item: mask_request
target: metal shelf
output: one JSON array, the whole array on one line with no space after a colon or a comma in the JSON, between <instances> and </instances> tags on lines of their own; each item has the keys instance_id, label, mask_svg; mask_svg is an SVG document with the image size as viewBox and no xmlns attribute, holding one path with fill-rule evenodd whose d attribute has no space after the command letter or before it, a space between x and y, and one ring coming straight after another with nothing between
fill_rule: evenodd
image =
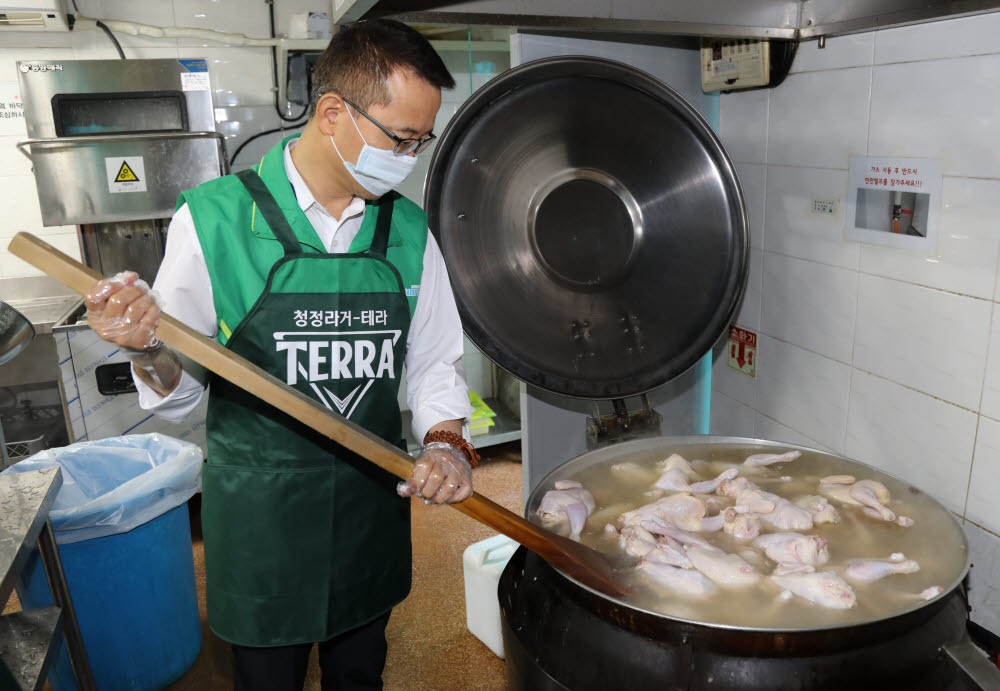
<instances>
[{"instance_id":1,"label":"metal shelf","mask_svg":"<svg viewBox=\"0 0 1000 691\"><path fill-rule=\"evenodd\" d=\"M6 604L18 575L26 563L47 519L48 513L62 484L61 474L56 467L25 473L0 475L0 605Z\"/></svg>"},{"instance_id":2,"label":"metal shelf","mask_svg":"<svg viewBox=\"0 0 1000 691\"><path fill-rule=\"evenodd\" d=\"M48 514L62 485L62 473L57 467L19 473L0 475L0 608L6 604L15 582L37 544L55 605L28 611L17 612L0 618L0 688L32 690L42 688L54 652L60 640L65 640L70 662L80 691L94 691L94 684L52 531L48 521Z\"/></svg>"},{"instance_id":3,"label":"metal shelf","mask_svg":"<svg viewBox=\"0 0 1000 691\"><path fill-rule=\"evenodd\" d=\"M0 687L5 688L4 681L17 683L17 688L27 691L34 691L42 689L59 644L63 621L61 609L55 605L26 612L16 612L0 617L0 674L9 674L8 678L0 677Z\"/></svg>"},{"instance_id":4,"label":"metal shelf","mask_svg":"<svg viewBox=\"0 0 1000 691\"><path fill-rule=\"evenodd\" d=\"M494 418L495 424L489 433L472 437L472 443L478 449L521 439L520 423L513 415L497 398L485 398L485 402L498 415ZM420 447L412 435L412 413L406 409L403 413L403 426L408 449L411 453Z\"/></svg>"}]
</instances>

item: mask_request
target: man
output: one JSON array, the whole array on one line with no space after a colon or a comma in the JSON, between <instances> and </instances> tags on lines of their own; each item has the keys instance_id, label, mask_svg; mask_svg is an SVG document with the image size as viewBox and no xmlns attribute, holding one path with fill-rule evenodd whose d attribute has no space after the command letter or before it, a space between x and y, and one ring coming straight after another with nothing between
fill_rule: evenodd
<instances>
[{"instance_id":1,"label":"man","mask_svg":"<svg viewBox=\"0 0 1000 691\"><path fill-rule=\"evenodd\" d=\"M414 432L425 440L411 479L397 489L403 497L413 493L437 503L461 501L472 493L471 468L478 456L462 435L470 411L462 361L462 330L439 248L427 231L426 215L415 205L390 190L404 179L430 141L442 90L455 82L423 36L397 21L361 21L337 34L315 67L312 112L301 137L290 137L276 146L252 169L203 184L182 195L155 286L167 312L392 443L402 444L397 395L404 360ZM391 608L410 590L409 502L398 498L393 478L235 386L214 377L209 384L208 456L203 473L203 508L209 626L233 646L235 689L301 690L309 651L318 642L324 689L380 688L386 652L384 633ZM196 406L206 386L153 336L160 310L134 273L99 282L88 296L89 324L130 354L142 406L167 418L180 419Z\"/></svg>"}]
</instances>

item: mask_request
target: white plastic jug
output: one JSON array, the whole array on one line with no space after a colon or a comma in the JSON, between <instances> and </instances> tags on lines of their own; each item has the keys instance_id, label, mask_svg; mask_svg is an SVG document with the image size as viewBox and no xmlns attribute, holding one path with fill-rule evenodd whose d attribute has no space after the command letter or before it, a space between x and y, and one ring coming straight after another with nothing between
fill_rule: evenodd
<instances>
[{"instance_id":1,"label":"white plastic jug","mask_svg":"<svg viewBox=\"0 0 1000 691\"><path fill-rule=\"evenodd\" d=\"M465 594L468 629L498 656L504 658L498 594L499 577L519 544L504 535L497 535L468 546L463 554Z\"/></svg>"}]
</instances>

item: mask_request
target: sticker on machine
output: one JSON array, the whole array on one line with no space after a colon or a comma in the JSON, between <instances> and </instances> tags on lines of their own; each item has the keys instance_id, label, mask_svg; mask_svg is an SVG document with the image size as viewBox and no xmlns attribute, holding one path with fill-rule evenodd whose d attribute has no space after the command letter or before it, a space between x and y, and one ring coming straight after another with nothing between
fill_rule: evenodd
<instances>
[{"instance_id":1,"label":"sticker on machine","mask_svg":"<svg viewBox=\"0 0 1000 691\"><path fill-rule=\"evenodd\" d=\"M753 332L733 325L730 329L727 346L727 365L755 379L756 371L756 358L757 334Z\"/></svg>"},{"instance_id":2,"label":"sticker on machine","mask_svg":"<svg viewBox=\"0 0 1000 691\"><path fill-rule=\"evenodd\" d=\"M105 163L109 189L110 193L143 192L147 191L146 178L143 160L142 156L130 156L126 157L105 157Z\"/></svg>"},{"instance_id":3,"label":"sticker on machine","mask_svg":"<svg viewBox=\"0 0 1000 691\"><path fill-rule=\"evenodd\" d=\"M181 87L183 91L206 91L210 90L210 80L208 72L180 72Z\"/></svg>"}]
</instances>

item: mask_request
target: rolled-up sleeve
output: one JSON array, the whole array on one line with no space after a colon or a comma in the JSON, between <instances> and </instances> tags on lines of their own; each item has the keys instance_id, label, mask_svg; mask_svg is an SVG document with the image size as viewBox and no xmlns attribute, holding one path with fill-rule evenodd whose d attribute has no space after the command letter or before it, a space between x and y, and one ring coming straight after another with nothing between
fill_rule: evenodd
<instances>
[{"instance_id":1,"label":"rolled-up sleeve","mask_svg":"<svg viewBox=\"0 0 1000 691\"><path fill-rule=\"evenodd\" d=\"M471 412L463 360L464 339L460 319L442 255L434 237L429 234L425 251L420 288L407 340L406 368L407 386L407 403L413 415L412 430L416 440L422 440L430 428L440 422L459 419L467 426Z\"/></svg>"},{"instance_id":2,"label":"rolled-up sleeve","mask_svg":"<svg viewBox=\"0 0 1000 691\"><path fill-rule=\"evenodd\" d=\"M186 204L178 209L169 225L164 256L152 288L163 311L205 336L215 339L218 329L210 279L205 258L196 234L191 213ZM205 376L200 367L182 357L184 368L179 385L166 397L162 397L132 373L138 391L140 407L172 422L181 421L196 408L205 391Z\"/></svg>"}]
</instances>

